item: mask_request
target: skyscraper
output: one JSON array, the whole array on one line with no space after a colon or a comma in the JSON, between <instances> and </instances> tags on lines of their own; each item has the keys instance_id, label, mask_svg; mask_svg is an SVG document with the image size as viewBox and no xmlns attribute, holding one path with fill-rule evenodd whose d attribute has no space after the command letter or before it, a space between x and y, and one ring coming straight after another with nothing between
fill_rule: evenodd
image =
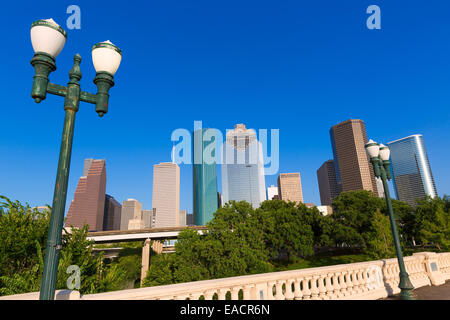
<instances>
[{"instance_id":1,"label":"skyscraper","mask_svg":"<svg viewBox=\"0 0 450 320\"><path fill-rule=\"evenodd\" d=\"M180 222L179 220L180 188L180 169L178 165L174 163L169 162L167 163L162 163L154 165L153 178L153 193L152 204L156 211L155 227L172 227L179 226Z\"/></svg>"},{"instance_id":2,"label":"skyscraper","mask_svg":"<svg viewBox=\"0 0 450 320\"><path fill-rule=\"evenodd\" d=\"M333 199L338 196L340 192L338 183L337 182L336 172L334 162L333 160L329 160L324 162L321 167L317 171L317 176L320 194L321 204L324 205L331 205Z\"/></svg>"},{"instance_id":3,"label":"skyscraper","mask_svg":"<svg viewBox=\"0 0 450 320\"><path fill-rule=\"evenodd\" d=\"M69 208L65 224L67 226L73 225L74 227L81 228L84 223L89 224L89 231L103 231L106 183L106 175L105 160L85 159L84 166L83 175L79 180L74 196Z\"/></svg>"},{"instance_id":4,"label":"skyscraper","mask_svg":"<svg viewBox=\"0 0 450 320\"><path fill-rule=\"evenodd\" d=\"M333 126L330 130L330 135L333 151L334 161L336 172L337 183L341 191L364 190L372 191L375 195L379 196L373 169L369 162L365 149L365 143L368 142L364 121L357 119L351 119Z\"/></svg>"},{"instance_id":5,"label":"skyscraper","mask_svg":"<svg viewBox=\"0 0 450 320\"><path fill-rule=\"evenodd\" d=\"M194 215L192 214L186 214L186 224L187 226L191 226L194 225Z\"/></svg>"},{"instance_id":6,"label":"skyscraper","mask_svg":"<svg viewBox=\"0 0 450 320\"><path fill-rule=\"evenodd\" d=\"M437 192L424 142L422 135L416 134L397 140L388 143L391 153L391 166L397 199L408 203L414 205L416 199L426 197L424 196L437 197Z\"/></svg>"},{"instance_id":7,"label":"skyscraper","mask_svg":"<svg viewBox=\"0 0 450 320\"><path fill-rule=\"evenodd\" d=\"M216 142L215 137L215 129L205 129L194 130L193 147L193 206L196 225L204 225L211 220L218 207L217 179L216 164L216 155L215 146Z\"/></svg>"},{"instance_id":8,"label":"skyscraper","mask_svg":"<svg viewBox=\"0 0 450 320\"><path fill-rule=\"evenodd\" d=\"M257 139L255 130L247 129L244 124L237 124L234 129L227 132L226 137L226 141L223 145L222 150L222 199L224 204L232 200L239 201L245 200L251 204L255 208L259 207L261 202L266 199L264 165L262 151L262 145Z\"/></svg>"},{"instance_id":9,"label":"skyscraper","mask_svg":"<svg viewBox=\"0 0 450 320\"><path fill-rule=\"evenodd\" d=\"M271 185L271 186L267 188L267 200L273 200L276 195L278 196L278 187L273 185Z\"/></svg>"},{"instance_id":10,"label":"skyscraper","mask_svg":"<svg viewBox=\"0 0 450 320\"><path fill-rule=\"evenodd\" d=\"M144 222L144 228L153 228L155 223L155 210L151 209L153 210L142 210L142 218Z\"/></svg>"},{"instance_id":11,"label":"skyscraper","mask_svg":"<svg viewBox=\"0 0 450 320\"><path fill-rule=\"evenodd\" d=\"M179 226L182 227L186 226L187 224L187 211L185 210L181 210L179 213L180 217L178 218L180 219Z\"/></svg>"},{"instance_id":12,"label":"skyscraper","mask_svg":"<svg viewBox=\"0 0 450 320\"><path fill-rule=\"evenodd\" d=\"M142 223L142 229L144 227L144 223L142 217L142 203L134 199L128 199L125 201L123 201L122 206L121 215L120 230L139 229ZM141 223L139 221L143 222Z\"/></svg>"},{"instance_id":13,"label":"skyscraper","mask_svg":"<svg viewBox=\"0 0 450 320\"><path fill-rule=\"evenodd\" d=\"M281 173L278 177L278 183L277 181L278 186L280 199L286 201L292 201L298 204L303 202L302 190L300 173Z\"/></svg>"},{"instance_id":14,"label":"skyscraper","mask_svg":"<svg viewBox=\"0 0 450 320\"><path fill-rule=\"evenodd\" d=\"M111 230L120 230L121 214L122 205L117 201L111 196L107 194L105 196L104 216L103 229L104 231Z\"/></svg>"}]
</instances>

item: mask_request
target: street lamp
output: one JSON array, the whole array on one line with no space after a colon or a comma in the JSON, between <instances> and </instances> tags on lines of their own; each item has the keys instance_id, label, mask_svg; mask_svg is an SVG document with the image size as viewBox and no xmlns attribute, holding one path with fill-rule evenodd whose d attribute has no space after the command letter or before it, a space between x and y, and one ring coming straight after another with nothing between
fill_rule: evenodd
<instances>
[{"instance_id":1,"label":"street lamp","mask_svg":"<svg viewBox=\"0 0 450 320\"><path fill-rule=\"evenodd\" d=\"M382 144L379 144L371 140L365 145L366 151L369 156L374 169L375 176L382 179L386 202L389 214L391 226L400 272L400 276L399 287L401 291L400 295L401 299L406 300L412 299L412 294L411 292L414 288L410 280L404 264L403 256L396 225L387 181L391 179L389 156L390 158L390 151L388 147Z\"/></svg>"},{"instance_id":2,"label":"street lamp","mask_svg":"<svg viewBox=\"0 0 450 320\"><path fill-rule=\"evenodd\" d=\"M96 111L101 118L108 110L109 90L114 84L113 77L121 62L121 50L109 41L95 44L92 49L92 58L96 74L94 82L97 86L97 94L81 91L79 82L82 77L80 67L81 55L75 54L73 66L69 73L70 82L65 86L50 83L48 77L50 73L56 70L55 58L62 50L67 38L67 33L52 19L45 20L38 20L32 23L30 32L32 45L35 53L31 63L35 70L31 95L35 102L39 103L46 98L47 93L65 97L64 104L65 116L61 146L49 228L40 293L40 300L54 300L59 257L67 191L74 128L75 116L79 108L79 102L82 101L96 105Z\"/></svg>"}]
</instances>

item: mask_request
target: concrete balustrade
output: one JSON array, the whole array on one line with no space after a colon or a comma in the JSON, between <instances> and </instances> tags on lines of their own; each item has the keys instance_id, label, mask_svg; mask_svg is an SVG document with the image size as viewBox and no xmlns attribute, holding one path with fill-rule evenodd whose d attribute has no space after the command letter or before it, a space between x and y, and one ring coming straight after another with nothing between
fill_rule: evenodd
<instances>
[{"instance_id":1,"label":"concrete balustrade","mask_svg":"<svg viewBox=\"0 0 450 320\"><path fill-rule=\"evenodd\" d=\"M296 270L251 275L160 286L125 290L80 296L78 292L68 290L62 291L56 295L56 299L71 300L124 300L135 299L144 300L148 299L155 300L197 300L202 297L206 300L212 300L215 296L220 300L228 299L237 300L242 297L246 300L338 300L361 299L380 299L398 293L399 273L397 258L383 260ZM439 285L450 279L450 253L440 253L422 252L404 258L406 269L415 288L430 285ZM39 293L27 293L29 294L0 297L1 300L25 299L38 299Z\"/></svg>"},{"instance_id":2,"label":"concrete balustrade","mask_svg":"<svg viewBox=\"0 0 450 320\"><path fill-rule=\"evenodd\" d=\"M409 275L410 280L414 287L417 288L428 285L432 285L430 279L428 275L425 263L426 257L423 255L415 255L404 258L405 266L406 270ZM399 268L398 263L396 258L384 260L383 269L383 273L385 285L389 295L394 295L400 292L398 285L400 280L399 275Z\"/></svg>"},{"instance_id":3,"label":"concrete balustrade","mask_svg":"<svg viewBox=\"0 0 450 320\"><path fill-rule=\"evenodd\" d=\"M450 253L441 253L443 254L439 254L437 258L437 264L445 280L450 280Z\"/></svg>"}]
</instances>

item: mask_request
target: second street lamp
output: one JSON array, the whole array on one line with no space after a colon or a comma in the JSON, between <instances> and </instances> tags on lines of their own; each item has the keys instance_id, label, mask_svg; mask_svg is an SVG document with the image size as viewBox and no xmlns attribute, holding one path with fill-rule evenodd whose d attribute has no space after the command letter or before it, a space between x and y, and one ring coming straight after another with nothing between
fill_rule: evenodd
<instances>
[{"instance_id":1,"label":"second street lamp","mask_svg":"<svg viewBox=\"0 0 450 320\"><path fill-rule=\"evenodd\" d=\"M39 103L46 98L47 93L64 97L65 118L55 186L48 235L40 293L40 300L53 300L55 293L64 216L74 130L75 115L79 108L79 102L82 101L96 105L96 111L101 118L108 110L109 90L114 84L114 75L121 63L121 50L109 41L95 44L92 49L92 57L96 75L93 82L97 85L97 93L93 94L81 90L79 82L82 76L80 68L81 58L79 54L75 54L73 66L69 73L70 82L65 86L50 83L48 77L50 73L56 70L55 58L63 48L68 34L52 19L33 21L30 32L32 44L35 54L31 62L35 70L31 95L35 102Z\"/></svg>"},{"instance_id":2,"label":"second street lamp","mask_svg":"<svg viewBox=\"0 0 450 320\"><path fill-rule=\"evenodd\" d=\"M369 156L374 169L375 176L382 180L386 202L389 214L390 221L397 258L400 271L399 278L400 278L399 287L401 291L400 294L401 299L406 300L412 299L412 295L411 292L414 288L410 280L405 267L403 256L393 210L387 181L391 179L389 156L390 158L390 149L382 144L380 145L372 140L370 140L365 146L367 153Z\"/></svg>"}]
</instances>

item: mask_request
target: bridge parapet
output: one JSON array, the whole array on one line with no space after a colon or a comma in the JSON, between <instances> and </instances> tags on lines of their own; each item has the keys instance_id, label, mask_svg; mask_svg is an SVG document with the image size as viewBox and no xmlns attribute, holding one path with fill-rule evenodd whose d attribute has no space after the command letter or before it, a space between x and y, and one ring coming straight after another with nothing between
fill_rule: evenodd
<instances>
[{"instance_id":1,"label":"bridge parapet","mask_svg":"<svg viewBox=\"0 0 450 320\"><path fill-rule=\"evenodd\" d=\"M203 296L204 300L210 300L216 297L220 300L224 300L229 296L233 301L242 298L246 300L368 300L380 299L398 293L399 270L396 258L365 262L330 266L242 276L169 285L125 290L80 296L75 294L70 295L72 299L93 300L196 300ZM431 280L440 277L446 280L450 280L450 253L433 253L421 252L405 258L405 263L407 271L415 288L442 283ZM0 297L0 299L23 299L23 295ZM27 294L27 298L32 298L32 294ZM36 300L39 293L35 293Z\"/></svg>"}]
</instances>

